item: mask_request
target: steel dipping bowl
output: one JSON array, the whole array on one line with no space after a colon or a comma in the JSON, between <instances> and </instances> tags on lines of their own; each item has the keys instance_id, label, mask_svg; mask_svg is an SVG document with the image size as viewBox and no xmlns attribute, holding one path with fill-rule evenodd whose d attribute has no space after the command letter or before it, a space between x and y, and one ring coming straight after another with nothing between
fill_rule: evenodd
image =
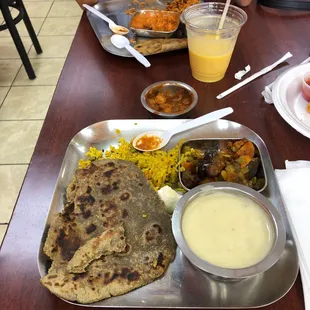
<instances>
[{"instance_id":1,"label":"steel dipping bowl","mask_svg":"<svg viewBox=\"0 0 310 310\"><path fill-rule=\"evenodd\" d=\"M229 182L215 182L198 186L186 193L179 201L172 217L172 228L175 239L179 247L183 253L189 260L195 266L211 275L221 278L239 280L253 276L254 276L267 270L273 266L279 259L285 246L286 240L286 230L280 214L278 211L268 199L261 194L252 189L242 185ZM189 203L199 196L213 193L215 192L223 192L233 194L250 199L262 208L267 213L273 224L275 237L273 246L265 258L256 264L245 268L234 269L232 268L223 268L212 264L202 259L193 252L188 245L182 233L182 217Z\"/></svg>"},{"instance_id":2,"label":"steel dipping bowl","mask_svg":"<svg viewBox=\"0 0 310 310\"><path fill-rule=\"evenodd\" d=\"M154 114L160 116L167 118L173 118L187 113L195 107L197 103L198 99L198 95L194 88L187 84L182 82L169 80L167 81L163 81L152 84L146 88L144 90L141 95L141 102L145 109ZM192 94L193 98L191 105L188 108L181 112L175 113L165 113L154 109L149 106L146 97L150 90L160 85L162 85L162 86L161 90L164 91L175 92L180 88L184 88L186 89Z\"/></svg>"}]
</instances>

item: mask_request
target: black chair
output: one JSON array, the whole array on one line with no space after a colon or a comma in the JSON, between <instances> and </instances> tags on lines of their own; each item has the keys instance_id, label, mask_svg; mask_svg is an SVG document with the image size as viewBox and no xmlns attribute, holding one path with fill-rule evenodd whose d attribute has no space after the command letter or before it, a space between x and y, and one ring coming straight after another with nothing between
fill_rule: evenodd
<instances>
[{"instance_id":1,"label":"black chair","mask_svg":"<svg viewBox=\"0 0 310 310\"><path fill-rule=\"evenodd\" d=\"M22 0L0 0L0 9L2 13L5 23L2 25L0 25L0 31L7 29L9 30L11 35L19 54L29 78L30 79L35 79L36 76L32 67L20 36L16 28L16 24L23 20L33 44L37 53L37 54L41 54L42 50L34 30ZM12 7L19 11L18 16L13 19L10 11L10 7Z\"/></svg>"}]
</instances>

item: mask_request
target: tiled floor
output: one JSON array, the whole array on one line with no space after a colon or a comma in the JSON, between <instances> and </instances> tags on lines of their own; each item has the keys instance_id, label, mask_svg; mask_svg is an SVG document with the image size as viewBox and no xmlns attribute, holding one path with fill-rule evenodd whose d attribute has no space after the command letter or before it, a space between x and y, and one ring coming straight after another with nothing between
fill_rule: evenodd
<instances>
[{"instance_id":1,"label":"tiled floor","mask_svg":"<svg viewBox=\"0 0 310 310\"><path fill-rule=\"evenodd\" d=\"M74 0L23 0L36 32L43 50L42 55L37 55L25 27L21 21L17 27L37 76L36 80L29 80L24 69L8 30L0 32L0 189L0 246L4 237L32 155L38 137L58 80L78 25L82 12ZM4 21L0 12L0 25ZM16 10L12 9L12 15L16 16Z\"/></svg>"}]
</instances>

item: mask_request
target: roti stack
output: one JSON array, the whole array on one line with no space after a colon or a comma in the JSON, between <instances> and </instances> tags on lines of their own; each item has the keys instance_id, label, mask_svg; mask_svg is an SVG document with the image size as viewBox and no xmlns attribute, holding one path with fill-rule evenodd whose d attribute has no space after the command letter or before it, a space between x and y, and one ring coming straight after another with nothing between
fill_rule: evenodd
<instances>
[{"instance_id":1,"label":"roti stack","mask_svg":"<svg viewBox=\"0 0 310 310\"><path fill-rule=\"evenodd\" d=\"M175 244L171 229L170 216L165 212L163 203L151 187L141 171L132 163L120 160L100 160L92 162L89 168L77 170L73 181L67 189L67 202L62 213L58 214L51 225L44 247L44 253L53 261L48 274L41 279L41 283L53 293L62 298L81 303L90 303L114 296L120 295L147 284L164 274L175 255Z\"/></svg>"}]
</instances>

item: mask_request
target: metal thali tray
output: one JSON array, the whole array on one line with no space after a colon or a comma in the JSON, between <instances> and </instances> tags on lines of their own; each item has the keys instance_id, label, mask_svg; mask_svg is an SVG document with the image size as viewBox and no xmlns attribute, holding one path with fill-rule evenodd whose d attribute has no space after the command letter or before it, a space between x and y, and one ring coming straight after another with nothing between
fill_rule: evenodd
<instances>
[{"instance_id":1,"label":"metal thali tray","mask_svg":"<svg viewBox=\"0 0 310 310\"><path fill-rule=\"evenodd\" d=\"M114 297L85 306L96 307L141 308L252 308L269 305L285 295L293 285L297 276L299 267L296 247L288 221L286 213L276 180L271 160L264 142L255 132L240 124L226 120L219 120L173 137L166 148L169 149L175 146L180 139L198 139L202 138L225 139L246 138L255 143L259 150L265 168L269 186L261 193L270 200L282 215L286 229L286 245L279 261L267 271L254 277L239 281L222 281L216 280L195 267L186 259L178 249L176 257L163 277L145 286L121 296ZM120 137L130 140L144 131L170 129L187 120L151 120L117 120L103 121L92 125L80 131L71 141L68 146L59 175L41 241L38 258L38 264L40 275L45 276L47 272L48 260L42 250L46 237L48 229L55 213L60 212L63 208L63 198L66 192L66 188L71 182L78 163L90 146L94 146L100 149L106 149L111 145L117 146ZM119 136L117 132L117 128L122 132ZM81 304L70 302L77 305Z\"/></svg>"},{"instance_id":2,"label":"metal thali tray","mask_svg":"<svg viewBox=\"0 0 310 310\"><path fill-rule=\"evenodd\" d=\"M129 34L125 36L130 40L134 38L134 33L129 28L129 24L132 17L124 12L130 7L128 6L139 9L137 6L137 2L131 2L127 0L110 0L98 3L93 7L107 16L111 19L117 24L125 27L129 29ZM118 49L111 43L110 38L113 34L111 30L109 29L108 24L93 14L87 11L87 16L92 27L100 43L105 50L114 55L125 57L134 57L125 49ZM144 9L165 9L168 2L167 0L146 0ZM170 38L185 38L183 31L179 30ZM149 40L153 38L145 38L136 36L136 44L140 43L145 40Z\"/></svg>"}]
</instances>

